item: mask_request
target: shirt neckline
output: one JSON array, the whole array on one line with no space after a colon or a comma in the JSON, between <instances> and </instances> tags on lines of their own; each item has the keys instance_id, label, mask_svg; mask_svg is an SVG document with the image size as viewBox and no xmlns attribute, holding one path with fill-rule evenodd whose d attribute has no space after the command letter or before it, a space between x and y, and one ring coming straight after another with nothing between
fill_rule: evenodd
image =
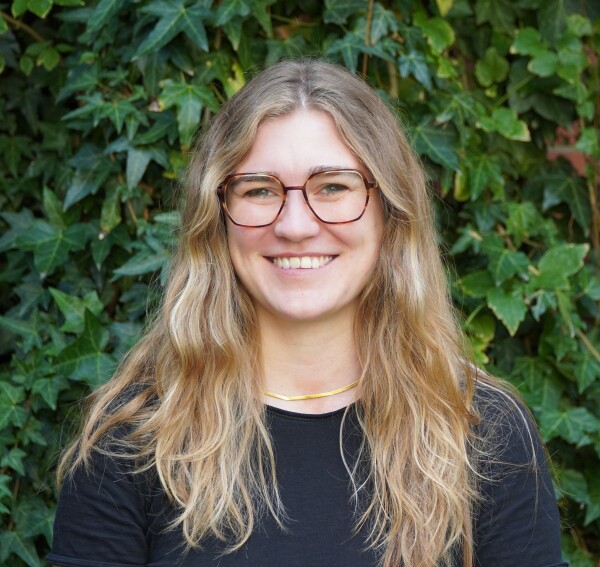
<instances>
[{"instance_id":1,"label":"shirt neckline","mask_svg":"<svg viewBox=\"0 0 600 567\"><path fill-rule=\"evenodd\" d=\"M334 417L335 416L342 416L349 406L347 406L334 410L328 412L315 414L311 413L304 413L296 412L272 406L267 404L266 407L267 412L271 414L298 419L311 420L316 420Z\"/></svg>"}]
</instances>

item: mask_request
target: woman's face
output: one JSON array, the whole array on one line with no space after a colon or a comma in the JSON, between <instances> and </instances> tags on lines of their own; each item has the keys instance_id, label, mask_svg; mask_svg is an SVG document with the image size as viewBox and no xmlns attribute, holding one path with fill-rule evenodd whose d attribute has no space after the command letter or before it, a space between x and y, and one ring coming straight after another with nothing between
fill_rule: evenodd
<instances>
[{"instance_id":1,"label":"woman's face","mask_svg":"<svg viewBox=\"0 0 600 567\"><path fill-rule=\"evenodd\" d=\"M359 220L345 224L326 224L317 219L307 205L301 191L288 191L285 207L273 224L260 228L239 227L228 220L228 245L235 272L252 298L261 321L261 314L291 321L310 321L353 317L356 310L358 298L373 273L379 254L384 217L378 190L371 191L367 210ZM366 173L363 166L340 138L332 118L324 112L312 110L298 110L292 114L265 121L260 127L250 152L236 170L236 173L269 173L278 177L285 186L302 186L314 168L351 169ZM292 267L298 265L311 267Z\"/></svg>"}]
</instances>

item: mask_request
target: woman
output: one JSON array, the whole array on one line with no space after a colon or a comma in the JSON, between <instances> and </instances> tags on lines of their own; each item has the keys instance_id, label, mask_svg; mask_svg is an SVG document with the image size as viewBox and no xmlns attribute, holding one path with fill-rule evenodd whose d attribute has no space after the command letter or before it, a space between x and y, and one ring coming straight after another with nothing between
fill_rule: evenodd
<instances>
[{"instance_id":1,"label":"woman","mask_svg":"<svg viewBox=\"0 0 600 567\"><path fill-rule=\"evenodd\" d=\"M266 69L223 106L196 152L189 171L180 240L159 316L111 381L93 395L81 436L62 462L63 483L50 562L63 566L180 565L332 566L561 565L557 512L540 442L522 408L490 378L481 378L475 388L474 372L462 355L460 333L452 314L434 234L422 171L393 115L369 87L340 67L316 61L285 62Z\"/></svg>"}]
</instances>

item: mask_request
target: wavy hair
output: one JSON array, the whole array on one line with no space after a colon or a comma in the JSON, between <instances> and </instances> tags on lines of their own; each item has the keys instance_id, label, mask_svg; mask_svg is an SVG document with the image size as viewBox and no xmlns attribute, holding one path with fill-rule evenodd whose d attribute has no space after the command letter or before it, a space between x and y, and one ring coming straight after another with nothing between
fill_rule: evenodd
<instances>
[{"instance_id":1,"label":"wavy hair","mask_svg":"<svg viewBox=\"0 0 600 567\"><path fill-rule=\"evenodd\" d=\"M180 236L160 310L142 339L124 359L114 377L90 396L80 436L63 457L58 478L88 461L93 450L116 454L115 443L137 458L138 470L155 469L165 490L180 512L174 525L182 530L188 545L195 547L211 536L226 542L229 551L235 551L249 538L261 513L270 513L285 528L285 509L278 493L274 456L260 393L260 354L254 308L250 297L236 278L228 253L225 223L214 191L225 176L233 172L251 148L261 122L305 108L326 112L333 118L340 136L378 182L385 213L381 251L373 279L362 294L355 324L355 338L362 370L356 409L364 439L357 463L367 463L365 471L356 464L346 464L354 487L357 530L366 529L368 544L380 554L382 567L405 565L424 567L450 563L457 548L462 550L464 565L472 564L471 514L477 493L474 467L470 461L471 427L476 420L472 405L474 379L462 353L461 334L452 310L437 244L423 171L395 117L371 88L341 67L315 60L281 62L261 72L223 106L196 147L187 175ZM118 427L128 431L124 438L105 442Z\"/></svg>"}]
</instances>

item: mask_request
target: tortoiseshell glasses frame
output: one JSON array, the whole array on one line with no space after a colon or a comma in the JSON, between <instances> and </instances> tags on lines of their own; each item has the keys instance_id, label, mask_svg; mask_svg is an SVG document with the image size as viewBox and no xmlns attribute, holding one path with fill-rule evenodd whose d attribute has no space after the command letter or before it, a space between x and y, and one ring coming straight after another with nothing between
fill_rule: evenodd
<instances>
[{"instance_id":1,"label":"tortoiseshell glasses frame","mask_svg":"<svg viewBox=\"0 0 600 567\"><path fill-rule=\"evenodd\" d=\"M298 190L302 192L306 204L317 219L326 224L345 224L357 221L363 216L368 204L371 190L378 187L378 182L369 180L362 172L352 169L328 169L315 172L309 175L303 186L285 186L276 176L265 173L239 173L228 175L217 188L217 194L222 208L232 223L238 226L252 228L260 228L272 225L280 215L285 205L288 191ZM364 187L364 204L359 205L360 210L356 207L356 213L351 214L351 218L340 220L328 220L319 215L312 204L306 189L312 180L317 177L325 177L337 174L349 174L361 180ZM276 195L282 201L271 221L257 224L247 224L236 219L228 206L228 190L234 183L246 179L250 181L257 179L273 182L275 187L280 188L281 193Z\"/></svg>"}]
</instances>

